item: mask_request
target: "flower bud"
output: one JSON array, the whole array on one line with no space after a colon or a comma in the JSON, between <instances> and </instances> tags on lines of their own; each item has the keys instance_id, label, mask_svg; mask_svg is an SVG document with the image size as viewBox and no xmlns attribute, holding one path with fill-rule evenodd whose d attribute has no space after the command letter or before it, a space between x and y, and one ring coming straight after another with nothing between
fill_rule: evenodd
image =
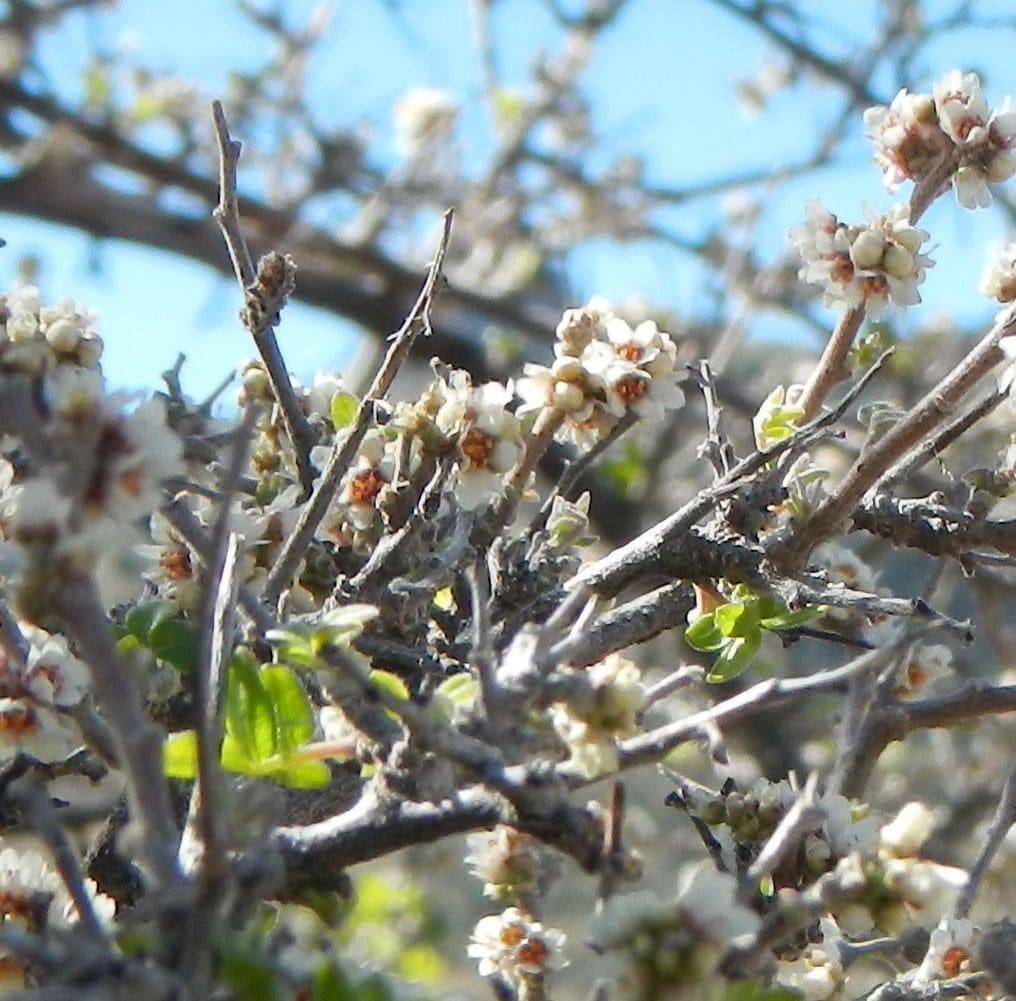
<instances>
[{"instance_id":1,"label":"flower bud","mask_svg":"<svg viewBox=\"0 0 1016 1001\"><path fill-rule=\"evenodd\" d=\"M48 327L45 334L46 340L55 351L68 354L75 351L81 339L81 331L77 326L67 319L59 319Z\"/></svg>"},{"instance_id":2,"label":"flower bud","mask_svg":"<svg viewBox=\"0 0 1016 1001\"><path fill-rule=\"evenodd\" d=\"M875 230L864 229L856 238L850 246L850 256L855 266L865 269L878 266L885 250L885 239L883 235Z\"/></svg>"},{"instance_id":3,"label":"flower bud","mask_svg":"<svg viewBox=\"0 0 1016 1001\"><path fill-rule=\"evenodd\" d=\"M573 382L578 380L582 376L583 367L580 361L576 358L569 356L556 359L552 367L552 373L556 379L568 382Z\"/></svg>"},{"instance_id":4,"label":"flower bud","mask_svg":"<svg viewBox=\"0 0 1016 1001\"><path fill-rule=\"evenodd\" d=\"M558 381L555 385L553 397L553 405L558 409L567 413L577 411L585 405L585 396L580 387L573 383Z\"/></svg>"},{"instance_id":5,"label":"flower bud","mask_svg":"<svg viewBox=\"0 0 1016 1001\"><path fill-rule=\"evenodd\" d=\"M889 245L883 257L882 267L886 274L901 280L911 276L913 272L914 258L910 251L895 243Z\"/></svg>"}]
</instances>

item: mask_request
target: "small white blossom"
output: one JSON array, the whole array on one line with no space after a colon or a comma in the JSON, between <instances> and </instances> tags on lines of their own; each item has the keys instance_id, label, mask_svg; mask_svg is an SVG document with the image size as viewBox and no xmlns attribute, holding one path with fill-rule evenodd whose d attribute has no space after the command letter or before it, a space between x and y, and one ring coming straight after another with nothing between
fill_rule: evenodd
<instances>
[{"instance_id":1,"label":"small white blossom","mask_svg":"<svg viewBox=\"0 0 1016 1001\"><path fill-rule=\"evenodd\" d=\"M890 886L911 909L919 923L927 927L935 924L954 904L957 896L966 883L968 876L966 870L921 859L905 858L890 858L885 861L886 876Z\"/></svg>"},{"instance_id":2,"label":"small white blossom","mask_svg":"<svg viewBox=\"0 0 1016 1001\"><path fill-rule=\"evenodd\" d=\"M886 187L894 192L904 180L920 181L950 149L950 140L940 127L933 97L928 94L913 94L902 88L889 105L870 108L863 114L868 136L875 146L875 161L883 170Z\"/></svg>"},{"instance_id":3,"label":"small white blossom","mask_svg":"<svg viewBox=\"0 0 1016 1001\"><path fill-rule=\"evenodd\" d=\"M842 949L843 935L835 920L827 916L820 919L821 942L806 947L799 957L791 962L779 963L776 978L777 983L798 992L805 1001L825 1001L836 996L843 985L845 978Z\"/></svg>"},{"instance_id":4,"label":"small white blossom","mask_svg":"<svg viewBox=\"0 0 1016 1001\"><path fill-rule=\"evenodd\" d=\"M881 846L898 856L915 856L930 835L934 825L934 818L930 810L921 803L914 801L903 806L893 820L881 828L879 838Z\"/></svg>"},{"instance_id":5,"label":"small white blossom","mask_svg":"<svg viewBox=\"0 0 1016 1001\"><path fill-rule=\"evenodd\" d=\"M470 852L464 860L473 875L484 882L484 895L502 901L519 897L536 890L543 861L539 843L533 837L506 825L499 825L490 831L481 831L467 837Z\"/></svg>"},{"instance_id":6,"label":"small white blossom","mask_svg":"<svg viewBox=\"0 0 1016 1001\"><path fill-rule=\"evenodd\" d=\"M556 929L547 928L513 906L498 915L489 915L480 919L473 931L467 954L477 960L480 975L485 977L501 974L516 983L524 975L537 976L566 964L561 952L565 941L565 935Z\"/></svg>"},{"instance_id":7,"label":"small white blossom","mask_svg":"<svg viewBox=\"0 0 1016 1001\"><path fill-rule=\"evenodd\" d=\"M864 853L874 848L877 838L877 827L874 819L843 796L838 794L824 794L819 797L818 806L823 810L825 815L822 826L822 831L834 854L840 858L854 853Z\"/></svg>"},{"instance_id":8,"label":"small white blossom","mask_svg":"<svg viewBox=\"0 0 1016 1001\"><path fill-rule=\"evenodd\" d=\"M972 959L973 946L979 932L971 920L945 916L931 933L928 950L913 979L914 986L926 986L938 979L951 979L974 970Z\"/></svg>"},{"instance_id":9,"label":"small white blossom","mask_svg":"<svg viewBox=\"0 0 1016 1001\"><path fill-rule=\"evenodd\" d=\"M451 132L457 113L457 106L453 98L445 91L429 88L413 88L401 97L395 106L394 119L397 140L400 148L409 153L414 153L431 140L445 137Z\"/></svg>"},{"instance_id":10,"label":"small white blossom","mask_svg":"<svg viewBox=\"0 0 1016 1001\"><path fill-rule=\"evenodd\" d=\"M1006 304L1016 300L1016 241L996 248L989 259L982 274L979 288L982 294L1002 304Z\"/></svg>"},{"instance_id":11,"label":"small white blossom","mask_svg":"<svg viewBox=\"0 0 1016 1001\"><path fill-rule=\"evenodd\" d=\"M575 704L557 703L551 708L551 718L558 735L570 751L570 760L580 773L590 778L617 769L616 739L632 735L637 731L638 716L645 704L645 692L639 668L633 663L617 654L612 654L602 662L592 666L579 674L591 687L589 698Z\"/></svg>"},{"instance_id":12,"label":"small white blossom","mask_svg":"<svg viewBox=\"0 0 1016 1001\"><path fill-rule=\"evenodd\" d=\"M949 648L941 644L919 645L912 653L901 670L900 679L903 692L916 692L952 673L953 655Z\"/></svg>"},{"instance_id":13,"label":"small white blossom","mask_svg":"<svg viewBox=\"0 0 1016 1001\"><path fill-rule=\"evenodd\" d=\"M507 408L512 399L511 389L499 383L491 382L475 388L460 380L451 386L447 400L437 413L436 423L446 434L456 435L460 460L455 495L462 507L472 511L502 493L504 474L514 467L522 453L522 440L519 419Z\"/></svg>"},{"instance_id":14,"label":"small white blossom","mask_svg":"<svg viewBox=\"0 0 1016 1001\"><path fill-rule=\"evenodd\" d=\"M878 319L890 301L903 306L921 302L917 288L924 280L926 270L934 264L928 257L918 252L928 237L928 233L909 225L907 205L899 205L884 216L871 216L864 226L846 226L816 201L808 203L806 222L791 230L791 239L805 263L799 274L801 280L823 287L825 304L849 308L864 306L871 318Z\"/></svg>"}]
</instances>

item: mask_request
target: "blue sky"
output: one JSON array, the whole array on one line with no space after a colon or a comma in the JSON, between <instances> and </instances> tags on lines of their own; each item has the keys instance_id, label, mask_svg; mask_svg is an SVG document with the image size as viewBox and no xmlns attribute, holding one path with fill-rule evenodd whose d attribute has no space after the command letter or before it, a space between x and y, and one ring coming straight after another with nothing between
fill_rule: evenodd
<instances>
[{"instance_id":1,"label":"blue sky","mask_svg":"<svg viewBox=\"0 0 1016 1001\"><path fill-rule=\"evenodd\" d=\"M795 87L778 96L764 116L749 120L736 101L733 83L757 70L773 51L757 34L705 0L632 0L625 14L604 34L583 82L607 156L630 152L645 157L650 180L675 186L760 167L776 167L804 156L840 107L841 95L831 87ZM41 256L45 295L77 297L100 311L107 350L105 368L115 385L151 385L181 350L190 358L184 385L198 396L252 350L235 319L239 295L234 286L209 270L166 254L112 241L97 244L67 230L0 214L0 233L9 244L0 254L0 286L11 283L16 259L29 252ZM309 68L309 93L324 120L369 130L376 160L392 160L391 103L409 87L423 85L445 88L465 102L460 135L466 156L480 161L491 140L467 0L406 0L399 18L380 0L338 0L330 30ZM45 40L46 62L64 94L74 94L89 45L111 46L129 32L140 63L193 78L212 96L222 92L228 71L255 68L264 58L264 36L236 14L229 0L123 0L112 14L74 18ZM639 294L691 314L700 308L702 267L667 248L648 245L617 247L598 242L571 253L567 266L578 298L597 293L619 298ZM986 245L1007 235L1000 212L965 213L945 198L926 215L939 267L930 275L914 323L945 309L972 323L991 314L975 293ZM844 165L783 186L768 198L757 241L765 257L779 251L809 197L820 196L833 211L855 219L864 201L881 210L891 204L858 130L843 149ZM1016 31L963 31L926 47L919 67L931 78L955 65L982 70L991 102L1016 91L1016 69L1011 58ZM524 89L534 54L557 47L559 34L539 0L504 0L495 7L494 31L504 83ZM355 345L356 329L340 319L295 303L286 313L279 337L293 371L306 379L319 367L341 367ZM876 0L809 0L831 54L848 54L866 39L876 18ZM669 213L668 226L692 238L723 218L718 199L707 199ZM787 320L772 316L754 324L754 335L789 340L801 336ZM1013 12L1011 0L981 3L984 14ZM294 16L307 15L316 4L306 0L289 4ZM933 0L925 6L932 16L954 5Z\"/></svg>"}]
</instances>

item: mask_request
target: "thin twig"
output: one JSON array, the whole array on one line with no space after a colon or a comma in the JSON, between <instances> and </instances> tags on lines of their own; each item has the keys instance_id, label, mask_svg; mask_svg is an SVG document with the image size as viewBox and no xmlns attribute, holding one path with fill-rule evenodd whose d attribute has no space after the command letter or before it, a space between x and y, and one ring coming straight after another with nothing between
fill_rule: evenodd
<instances>
[{"instance_id":1,"label":"thin twig","mask_svg":"<svg viewBox=\"0 0 1016 1001\"><path fill-rule=\"evenodd\" d=\"M956 902L954 912L956 917L964 919L968 916L992 861L1010 829L1016 821L1016 769L1012 770L1005 782L995 814L986 833L984 841L973 864L970 868L967 881L960 893Z\"/></svg>"},{"instance_id":2,"label":"thin twig","mask_svg":"<svg viewBox=\"0 0 1016 1001\"><path fill-rule=\"evenodd\" d=\"M275 399L279 406L286 429L292 443L301 481L306 492L310 491L316 473L309 457L318 437L301 409L273 329L280 309L291 290L293 265L289 259L277 254L268 254L255 268L241 227L236 189L237 167L242 144L231 138L221 102L215 100L211 106L219 153L220 195L213 216L222 231L237 279L245 296L245 307L242 316L262 359Z\"/></svg>"},{"instance_id":3,"label":"thin twig","mask_svg":"<svg viewBox=\"0 0 1016 1001\"><path fill-rule=\"evenodd\" d=\"M429 327L429 317L443 262L450 241L453 212L449 209L444 216L444 224L438 247L417 300L402 326L394 336L382 362L359 406L357 414L346 436L335 443L325 468L309 500L302 509L297 523L282 549L266 581L262 599L268 607L274 607L283 590L289 586L301 563L317 528L327 511L343 477L352 461L373 417L374 404L385 397L399 369L409 354L418 332Z\"/></svg>"}]
</instances>

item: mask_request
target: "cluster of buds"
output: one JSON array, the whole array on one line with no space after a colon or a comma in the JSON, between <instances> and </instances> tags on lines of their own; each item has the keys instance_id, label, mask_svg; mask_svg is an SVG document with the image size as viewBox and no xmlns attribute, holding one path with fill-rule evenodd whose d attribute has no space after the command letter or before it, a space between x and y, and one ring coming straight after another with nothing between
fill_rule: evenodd
<instances>
[{"instance_id":1,"label":"cluster of buds","mask_svg":"<svg viewBox=\"0 0 1016 1001\"><path fill-rule=\"evenodd\" d=\"M845 939L834 918L826 916L819 920L819 942L810 943L792 960L779 963L775 979L777 983L794 991L805 1001L826 1001L831 998L837 997L846 980L844 948Z\"/></svg>"},{"instance_id":2,"label":"cluster of buds","mask_svg":"<svg viewBox=\"0 0 1016 1001\"><path fill-rule=\"evenodd\" d=\"M22 371L31 375L43 374L63 365L94 369L98 366L103 347L102 342L95 331L95 314L69 299L51 306L43 306L38 289L33 286L26 286L7 294L0 295L0 365L9 370Z\"/></svg>"},{"instance_id":3,"label":"cluster of buds","mask_svg":"<svg viewBox=\"0 0 1016 1001\"><path fill-rule=\"evenodd\" d=\"M917 287L924 281L926 270L934 263L919 251L929 234L910 225L907 206L899 205L884 216L871 216L866 225L849 226L841 222L816 199L806 205L807 221L791 230L791 240L805 263L798 275L802 280L822 287L824 303L845 308L865 307L870 318L878 319L890 302L904 307L921 302Z\"/></svg>"},{"instance_id":4,"label":"cluster of buds","mask_svg":"<svg viewBox=\"0 0 1016 1001\"><path fill-rule=\"evenodd\" d=\"M674 377L677 349L673 339L649 319L634 326L609 311L604 305L594 301L585 307L567 310L558 326L555 347L556 360L550 367L528 363L515 389L523 401L519 415L552 407L566 416L558 437L588 448L613 428L620 418L630 414L643 419L662 419L665 410L681 407L685 398Z\"/></svg>"},{"instance_id":5,"label":"cluster of buds","mask_svg":"<svg viewBox=\"0 0 1016 1001\"><path fill-rule=\"evenodd\" d=\"M533 837L506 825L499 825L492 830L479 832L468 837L470 852L465 861L473 875L484 882L484 894L498 902L521 901L538 889L544 866L544 854L538 841Z\"/></svg>"},{"instance_id":6,"label":"cluster of buds","mask_svg":"<svg viewBox=\"0 0 1016 1001\"><path fill-rule=\"evenodd\" d=\"M1003 183L1016 173L1016 157L1012 151L1016 141L1016 112L1007 99L1000 109L990 110L981 90L981 81L977 74L952 70L934 84L932 93L913 94L902 89L889 105L870 108L864 115L868 134L875 147L875 159L883 171L886 185L892 191L904 180L920 181L929 175L943 159L951 157L954 167L952 182L958 202L964 207L972 209L991 205L990 184Z\"/></svg>"},{"instance_id":7,"label":"cluster of buds","mask_svg":"<svg viewBox=\"0 0 1016 1001\"><path fill-rule=\"evenodd\" d=\"M559 737L569 750L571 763L580 773L591 778L617 769L616 740L637 733L639 715L645 705L645 691L638 666L617 654L612 654L603 661L581 672L581 679L587 683L573 701L555 703L551 711L551 719Z\"/></svg>"}]
</instances>

